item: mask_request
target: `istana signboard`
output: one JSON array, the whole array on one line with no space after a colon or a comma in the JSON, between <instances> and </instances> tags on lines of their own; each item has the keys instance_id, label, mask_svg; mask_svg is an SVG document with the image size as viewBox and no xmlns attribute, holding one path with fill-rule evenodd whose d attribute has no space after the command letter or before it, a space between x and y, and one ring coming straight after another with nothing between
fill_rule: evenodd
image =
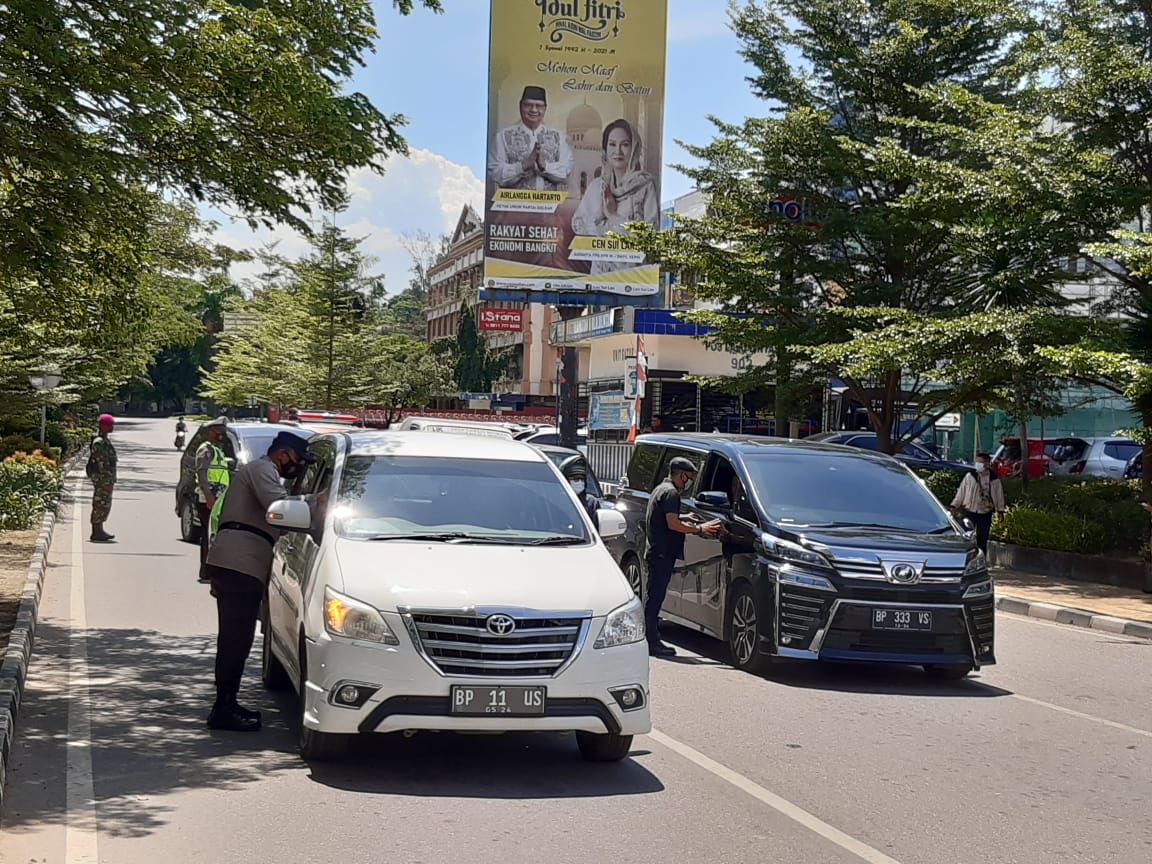
<instances>
[{"instance_id":1,"label":"istana signboard","mask_svg":"<svg viewBox=\"0 0 1152 864\"><path fill-rule=\"evenodd\" d=\"M518 309L502 309L480 308L478 312L478 326L481 331L520 332L523 327L523 311Z\"/></svg>"}]
</instances>

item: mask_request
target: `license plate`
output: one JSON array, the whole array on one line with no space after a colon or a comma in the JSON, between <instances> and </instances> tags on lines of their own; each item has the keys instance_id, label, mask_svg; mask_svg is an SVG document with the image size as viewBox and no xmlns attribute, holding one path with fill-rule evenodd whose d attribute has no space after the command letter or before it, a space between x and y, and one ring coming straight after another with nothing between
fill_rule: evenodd
<instances>
[{"instance_id":1,"label":"license plate","mask_svg":"<svg viewBox=\"0 0 1152 864\"><path fill-rule=\"evenodd\" d=\"M933 612L929 611L898 609L886 609L878 608L873 610L872 629L894 630L931 631L933 626Z\"/></svg>"},{"instance_id":2,"label":"license plate","mask_svg":"<svg viewBox=\"0 0 1152 864\"><path fill-rule=\"evenodd\" d=\"M544 714L546 697L546 686L484 686L454 685L451 689L451 713L463 715L488 716L493 715L540 716Z\"/></svg>"}]
</instances>

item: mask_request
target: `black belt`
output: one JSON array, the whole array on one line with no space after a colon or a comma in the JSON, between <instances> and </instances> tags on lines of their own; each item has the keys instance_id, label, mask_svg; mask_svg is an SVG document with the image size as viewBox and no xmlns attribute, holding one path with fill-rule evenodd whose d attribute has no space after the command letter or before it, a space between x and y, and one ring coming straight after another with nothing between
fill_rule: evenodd
<instances>
[{"instance_id":1,"label":"black belt","mask_svg":"<svg viewBox=\"0 0 1152 864\"><path fill-rule=\"evenodd\" d=\"M270 534L256 527L244 523L234 522L226 522L219 525L219 530L234 530L246 532L260 536L270 544L274 546L277 541Z\"/></svg>"}]
</instances>

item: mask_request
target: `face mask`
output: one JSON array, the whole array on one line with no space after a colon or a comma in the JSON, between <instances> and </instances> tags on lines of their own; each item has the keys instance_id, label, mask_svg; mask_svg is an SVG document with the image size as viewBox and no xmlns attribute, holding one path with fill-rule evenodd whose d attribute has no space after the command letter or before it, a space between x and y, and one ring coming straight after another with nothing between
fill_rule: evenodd
<instances>
[{"instance_id":1,"label":"face mask","mask_svg":"<svg viewBox=\"0 0 1152 864\"><path fill-rule=\"evenodd\" d=\"M281 477L285 479L296 479L301 475L303 466L292 462L286 462L279 465L279 472Z\"/></svg>"},{"instance_id":2,"label":"face mask","mask_svg":"<svg viewBox=\"0 0 1152 864\"><path fill-rule=\"evenodd\" d=\"M987 467L987 463L980 462L975 463L975 468L977 472L982 472L986 471Z\"/></svg>"},{"instance_id":3,"label":"face mask","mask_svg":"<svg viewBox=\"0 0 1152 864\"><path fill-rule=\"evenodd\" d=\"M573 480L570 484L574 492L578 495L583 494L586 488L586 483L582 480Z\"/></svg>"}]
</instances>

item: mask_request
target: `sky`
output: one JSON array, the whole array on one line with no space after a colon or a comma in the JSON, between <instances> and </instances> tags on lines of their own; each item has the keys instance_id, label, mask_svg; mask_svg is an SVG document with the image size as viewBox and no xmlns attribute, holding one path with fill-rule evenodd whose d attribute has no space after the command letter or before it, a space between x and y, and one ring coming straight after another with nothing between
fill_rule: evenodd
<instances>
[{"instance_id":1,"label":"sky","mask_svg":"<svg viewBox=\"0 0 1152 864\"><path fill-rule=\"evenodd\" d=\"M353 80L349 88L366 94L382 112L403 114L409 121L403 132L410 150L409 157L390 156L384 176L361 170L350 175L351 206L336 221L354 236L365 238L361 249L378 260L373 271L384 277L386 289L393 294L407 287L410 258L402 239L422 231L434 236L451 232L465 203L481 210L486 147L489 4L486 0L443 0L443 16L419 10L406 17L393 12L392 0L375 0L379 38L377 49ZM733 122L765 114L763 103L752 96L746 78L752 69L738 55L739 44L728 26L727 0L669 0L669 17L662 198L666 202L691 190L691 182L668 165L689 161L686 153L674 140L706 145L714 135L708 114ZM237 248L254 249L276 240L278 253L294 257L307 251L308 242L289 228L255 231L215 210L204 215L220 224L214 239ZM241 281L258 273L258 263L234 266L233 276Z\"/></svg>"}]
</instances>

